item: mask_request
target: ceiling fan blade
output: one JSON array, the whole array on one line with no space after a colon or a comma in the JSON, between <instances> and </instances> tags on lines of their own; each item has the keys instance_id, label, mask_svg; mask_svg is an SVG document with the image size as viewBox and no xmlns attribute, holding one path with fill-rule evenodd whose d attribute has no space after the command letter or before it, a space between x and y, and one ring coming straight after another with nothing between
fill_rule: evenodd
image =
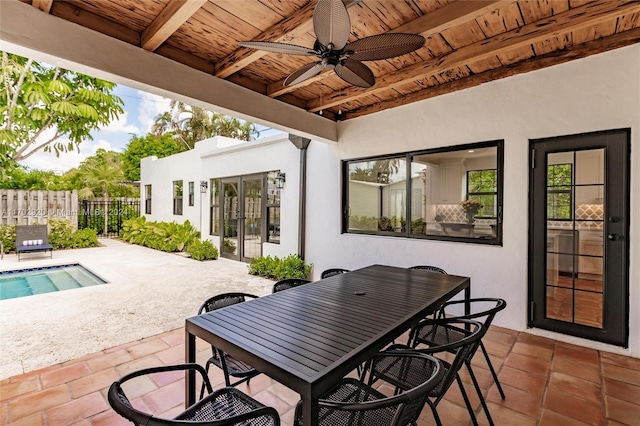
<instances>
[{"instance_id":1,"label":"ceiling fan blade","mask_svg":"<svg viewBox=\"0 0 640 426\"><path fill-rule=\"evenodd\" d=\"M346 44L350 34L350 19L346 8L342 0L319 0L314 10L313 19L313 26L319 43L326 47L333 44L333 50L341 50Z\"/></svg>"},{"instance_id":2,"label":"ceiling fan blade","mask_svg":"<svg viewBox=\"0 0 640 426\"><path fill-rule=\"evenodd\" d=\"M387 59L409 53L422 47L425 43L425 39L422 35L398 33L386 33L363 38L350 43L345 46L345 53L350 59L362 61ZM352 54L346 53L353 50Z\"/></svg>"},{"instance_id":3,"label":"ceiling fan blade","mask_svg":"<svg viewBox=\"0 0 640 426\"><path fill-rule=\"evenodd\" d=\"M242 41L244 42L239 42L240 46L250 48L267 51L274 53L310 56L315 56L320 53L314 51L313 49L301 46L276 42L260 41Z\"/></svg>"},{"instance_id":4,"label":"ceiling fan blade","mask_svg":"<svg viewBox=\"0 0 640 426\"><path fill-rule=\"evenodd\" d=\"M371 70L364 64L358 61L350 59L346 59L336 66L335 69L336 74L345 81L353 85L365 88L372 87L375 83L375 78Z\"/></svg>"},{"instance_id":5,"label":"ceiling fan blade","mask_svg":"<svg viewBox=\"0 0 640 426\"><path fill-rule=\"evenodd\" d=\"M284 86L289 86L297 84L303 81L320 73L323 68L322 62L315 62L303 66L291 74L286 78L284 82Z\"/></svg>"}]
</instances>

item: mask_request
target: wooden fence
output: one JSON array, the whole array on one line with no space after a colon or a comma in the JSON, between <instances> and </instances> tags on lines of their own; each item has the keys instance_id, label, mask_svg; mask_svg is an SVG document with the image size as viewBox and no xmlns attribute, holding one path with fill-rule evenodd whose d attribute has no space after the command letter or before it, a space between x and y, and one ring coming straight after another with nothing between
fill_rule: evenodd
<instances>
[{"instance_id":1,"label":"wooden fence","mask_svg":"<svg viewBox=\"0 0 640 426\"><path fill-rule=\"evenodd\" d=\"M75 229L77 229L78 215L78 196L76 190L70 191L10 190L0 189L0 224L16 224L20 225L41 224L47 224L49 218L60 218L67 219L71 221Z\"/></svg>"}]
</instances>

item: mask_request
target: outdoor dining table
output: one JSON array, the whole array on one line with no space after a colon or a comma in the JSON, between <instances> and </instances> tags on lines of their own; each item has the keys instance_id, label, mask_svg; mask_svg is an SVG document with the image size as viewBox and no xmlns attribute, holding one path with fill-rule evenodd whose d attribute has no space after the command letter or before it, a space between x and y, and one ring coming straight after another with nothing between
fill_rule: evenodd
<instances>
[{"instance_id":1,"label":"outdoor dining table","mask_svg":"<svg viewBox=\"0 0 640 426\"><path fill-rule=\"evenodd\" d=\"M333 385L446 301L464 289L467 300L470 293L470 278L391 266L374 265L212 311L186 320L186 361L194 363L196 359L196 337L201 338L227 353L249 364L262 373L300 394L303 404L303 425L318 425L318 397ZM188 374L186 380L186 405L195 403L195 374Z\"/></svg>"}]
</instances>

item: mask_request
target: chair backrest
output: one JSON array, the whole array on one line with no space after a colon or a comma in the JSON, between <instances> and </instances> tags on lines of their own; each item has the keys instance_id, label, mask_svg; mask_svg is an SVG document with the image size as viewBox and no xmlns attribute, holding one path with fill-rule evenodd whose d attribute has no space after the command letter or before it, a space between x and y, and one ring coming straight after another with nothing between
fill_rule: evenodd
<instances>
[{"instance_id":1,"label":"chair backrest","mask_svg":"<svg viewBox=\"0 0 640 426\"><path fill-rule=\"evenodd\" d=\"M376 358L397 358L390 363L397 363L403 365L410 363L418 363L428 374L423 375L418 385L402 393L392 396L379 399L367 398L365 402L343 402L335 401L334 398L318 401L321 417L330 416L332 411L340 411L349 416L349 425L361 425L382 424L379 420L379 413L383 410L388 413L392 409L393 415L389 426L403 426L415 423L423 409L429 394L440 382L445 372L442 362L433 356L410 351L390 351L377 353L370 361L375 362ZM342 380L340 388L341 394L346 394L345 399L349 398L351 388L355 391L366 392L361 381L351 378ZM327 424L332 424L329 417L326 417Z\"/></svg>"},{"instance_id":2,"label":"chair backrest","mask_svg":"<svg viewBox=\"0 0 640 426\"><path fill-rule=\"evenodd\" d=\"M408 268L411 269L422 270L440 273L443 274L447 274L447 272L443 269L435 266L425 265L418 265Z\"/></svg>"},{"instance_id":3,"label":"chair backrest","mask_svg":"<svg viewBox=\"0 0 640 426\"><path fill-rule=\"evenodd\" d=\"M455 305L463 304L467 302L470 303L471 313L467 315L456 315L455 318L460 319L476 320L482 323L484 328L484 333L486 333L496 314L506 308L507 304L505 300L498 298L475 298L467 300L459 300L446 302L441 307L439 313L439 317L442 318L446 317L446 308Z\"/></svg>"},{"instance_id":4,"label":"chair backrest","mask_svg":"<svg viewBox=\"0 0 640 426\"><path fill-rule=\"evenodd\" d=\"M161 366L134 371L113 382L108 391L107 396L108 401L113 410L120 415L130 421L135 425L154 426L171 426L184 424L184 422L157 417L150 413L144 412L137 409L133 406L123 389L122 384L134 378L154 374L178 371L196 370L200 375L209 393L213 391L208 377L203 367L197 364L181 364L183 365L165 366Z\"/></svg>"},{"instance_id":5,"label":"chair backrest","mask_svg":"<svg viewBox=\"0 0 640 426\"><path fill-rule=\"evenodd\" d=\"M321 279L327 278L332 276L339 275L345 273L350 272L350 270L338 268L333 268L325 270L321 274Z\"/></svg>"},{"instance_id":6,"label":"chair backrest","mask_svg":"<svg viewBox=\"0 0 640 426\"><path fill-rule=\"evenodd\" d=\"M443 352L453 352L455 356L441 383L430 395L439 399L443 396L454 381L459 370L476 350L484 333L485 328L480 322L472 320L455 318L441 318L443 319L427 320L431 327L429 332L435 336L439 333L449 333L462 334L466 336L451 343L425 348L415 349L422 353L433 354Z\"/></svg>"},{"instance_id":7,"label":"chair backrest","mask_svg":"<svg viewBox=\"0 0 640 426\"><path fill-rule=\"evenodd\" d=\"M16 235L16 246L23 246L23 241L34 240L42 240L42 244L48 244L48 229L47 225L17 225L15 229Z\"/></svg>"},{"instance_id":8,"label":"chair backrest","mask_svg":"<svg viewBox=\"0 0 640 426\"><path fill-rule=\"evenodd\" d=\"M201 306L198 311L198 315L228 306L244 302L248 299L253 299L258 297L258 296L250 294L238 292L233 293L225 293L214 296L205 301Z\"/></svg>"},{"instance_id":9,"label":"chair backrest","mask_svg":"<svg viewBox=\"0 0 640 426\"><path fill-rule=\"evenodd\" d=\"M290 278L292 279L286 279L276 282L273 287L272 292L273 293L280 291L286 290L290 288L305 284L312 282L311 281L304 279Z\"/></svg>"}]
</instances>

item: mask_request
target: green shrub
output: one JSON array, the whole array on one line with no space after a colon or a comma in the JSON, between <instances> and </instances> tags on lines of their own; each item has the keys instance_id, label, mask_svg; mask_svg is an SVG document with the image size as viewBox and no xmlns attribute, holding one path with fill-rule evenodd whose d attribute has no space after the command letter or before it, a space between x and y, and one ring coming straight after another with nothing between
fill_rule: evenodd
<instances>
[{"instance_id":1,"label":"green shrub","mask_svg":"<svg viewBox=\"0 0 640 426\"><path fill-rule=\"evenodd\" d=\"M68 219L51 218L48 220L49 230L49 243L56 249L74 248L73 228L73 224Z\"/></svg>"},{"instance_id":2,"label":"green shrub","mask_svg":"<svg viewBox=\"0 0 640 426\"><path fill-rule=\"evenodd\" d=\"M0 226L0 242L1 240L4 247L4 253L16 251L15 239L16 241L16 235L15 230L16 224L5 224Z\"/></svg>"},{"instance_id":3,"label":"green shrub","mask_svg":"<svg viewBox=\"0 0 640 426\"><path fill-rule=\"evenodd\" d=\"M72 237L73 243L73 247L80 248L97 247L99 244L96 230L88 228L78 230L74 233Z\"/></svg>"},{"instance_id":4,"label":"green shrub","mask_svg":"<svg viewBox=\"0 0 640 426\"><path fill-rule=\"evenodd\" d=\"M308 279L310 273L313 265L307 263L296 255L293 254L281 259L275 256L263 256L252 258L248 266L248 270L249 274L262 276L279 280L291 278L295 278Z\"/></svg>"},{"instance_id":5,"label":"green shrub","mask_svg":"<svg viewBox=\"0 0 640 426\"><path fill-rule=\"evenodd\" d=\"M144 216L124 221L120 235L123 240L130 243L144 246L158 250L169 252L182 251L193 242L199 239L200 233L187 220L182 224L178 224L174 222L156 222L146 221Z\"/></svg>"},{"instance_id":6,"label":"green shrub","mask_svg":"<svg viewBox=\"0 0 640 426\"><path fill-rule=\"evenodd\" d=\"M226 253L234 253L236 249L236 245L233 240L232 240L225 238L223 241L223 252Z\"/></svg>"},{"instance_id":7,"label":"green shrub","mask_svg":"<svg viewBox=\"0 0 640 426\"><path fill-rule=\"evenodd\" d=\"M218 250L211 242L207 240L203 241L199 240L195 240L187 247L186 251L193 259L201 261L211 259L218 259Z\"/></svg>"}]
</instances>

